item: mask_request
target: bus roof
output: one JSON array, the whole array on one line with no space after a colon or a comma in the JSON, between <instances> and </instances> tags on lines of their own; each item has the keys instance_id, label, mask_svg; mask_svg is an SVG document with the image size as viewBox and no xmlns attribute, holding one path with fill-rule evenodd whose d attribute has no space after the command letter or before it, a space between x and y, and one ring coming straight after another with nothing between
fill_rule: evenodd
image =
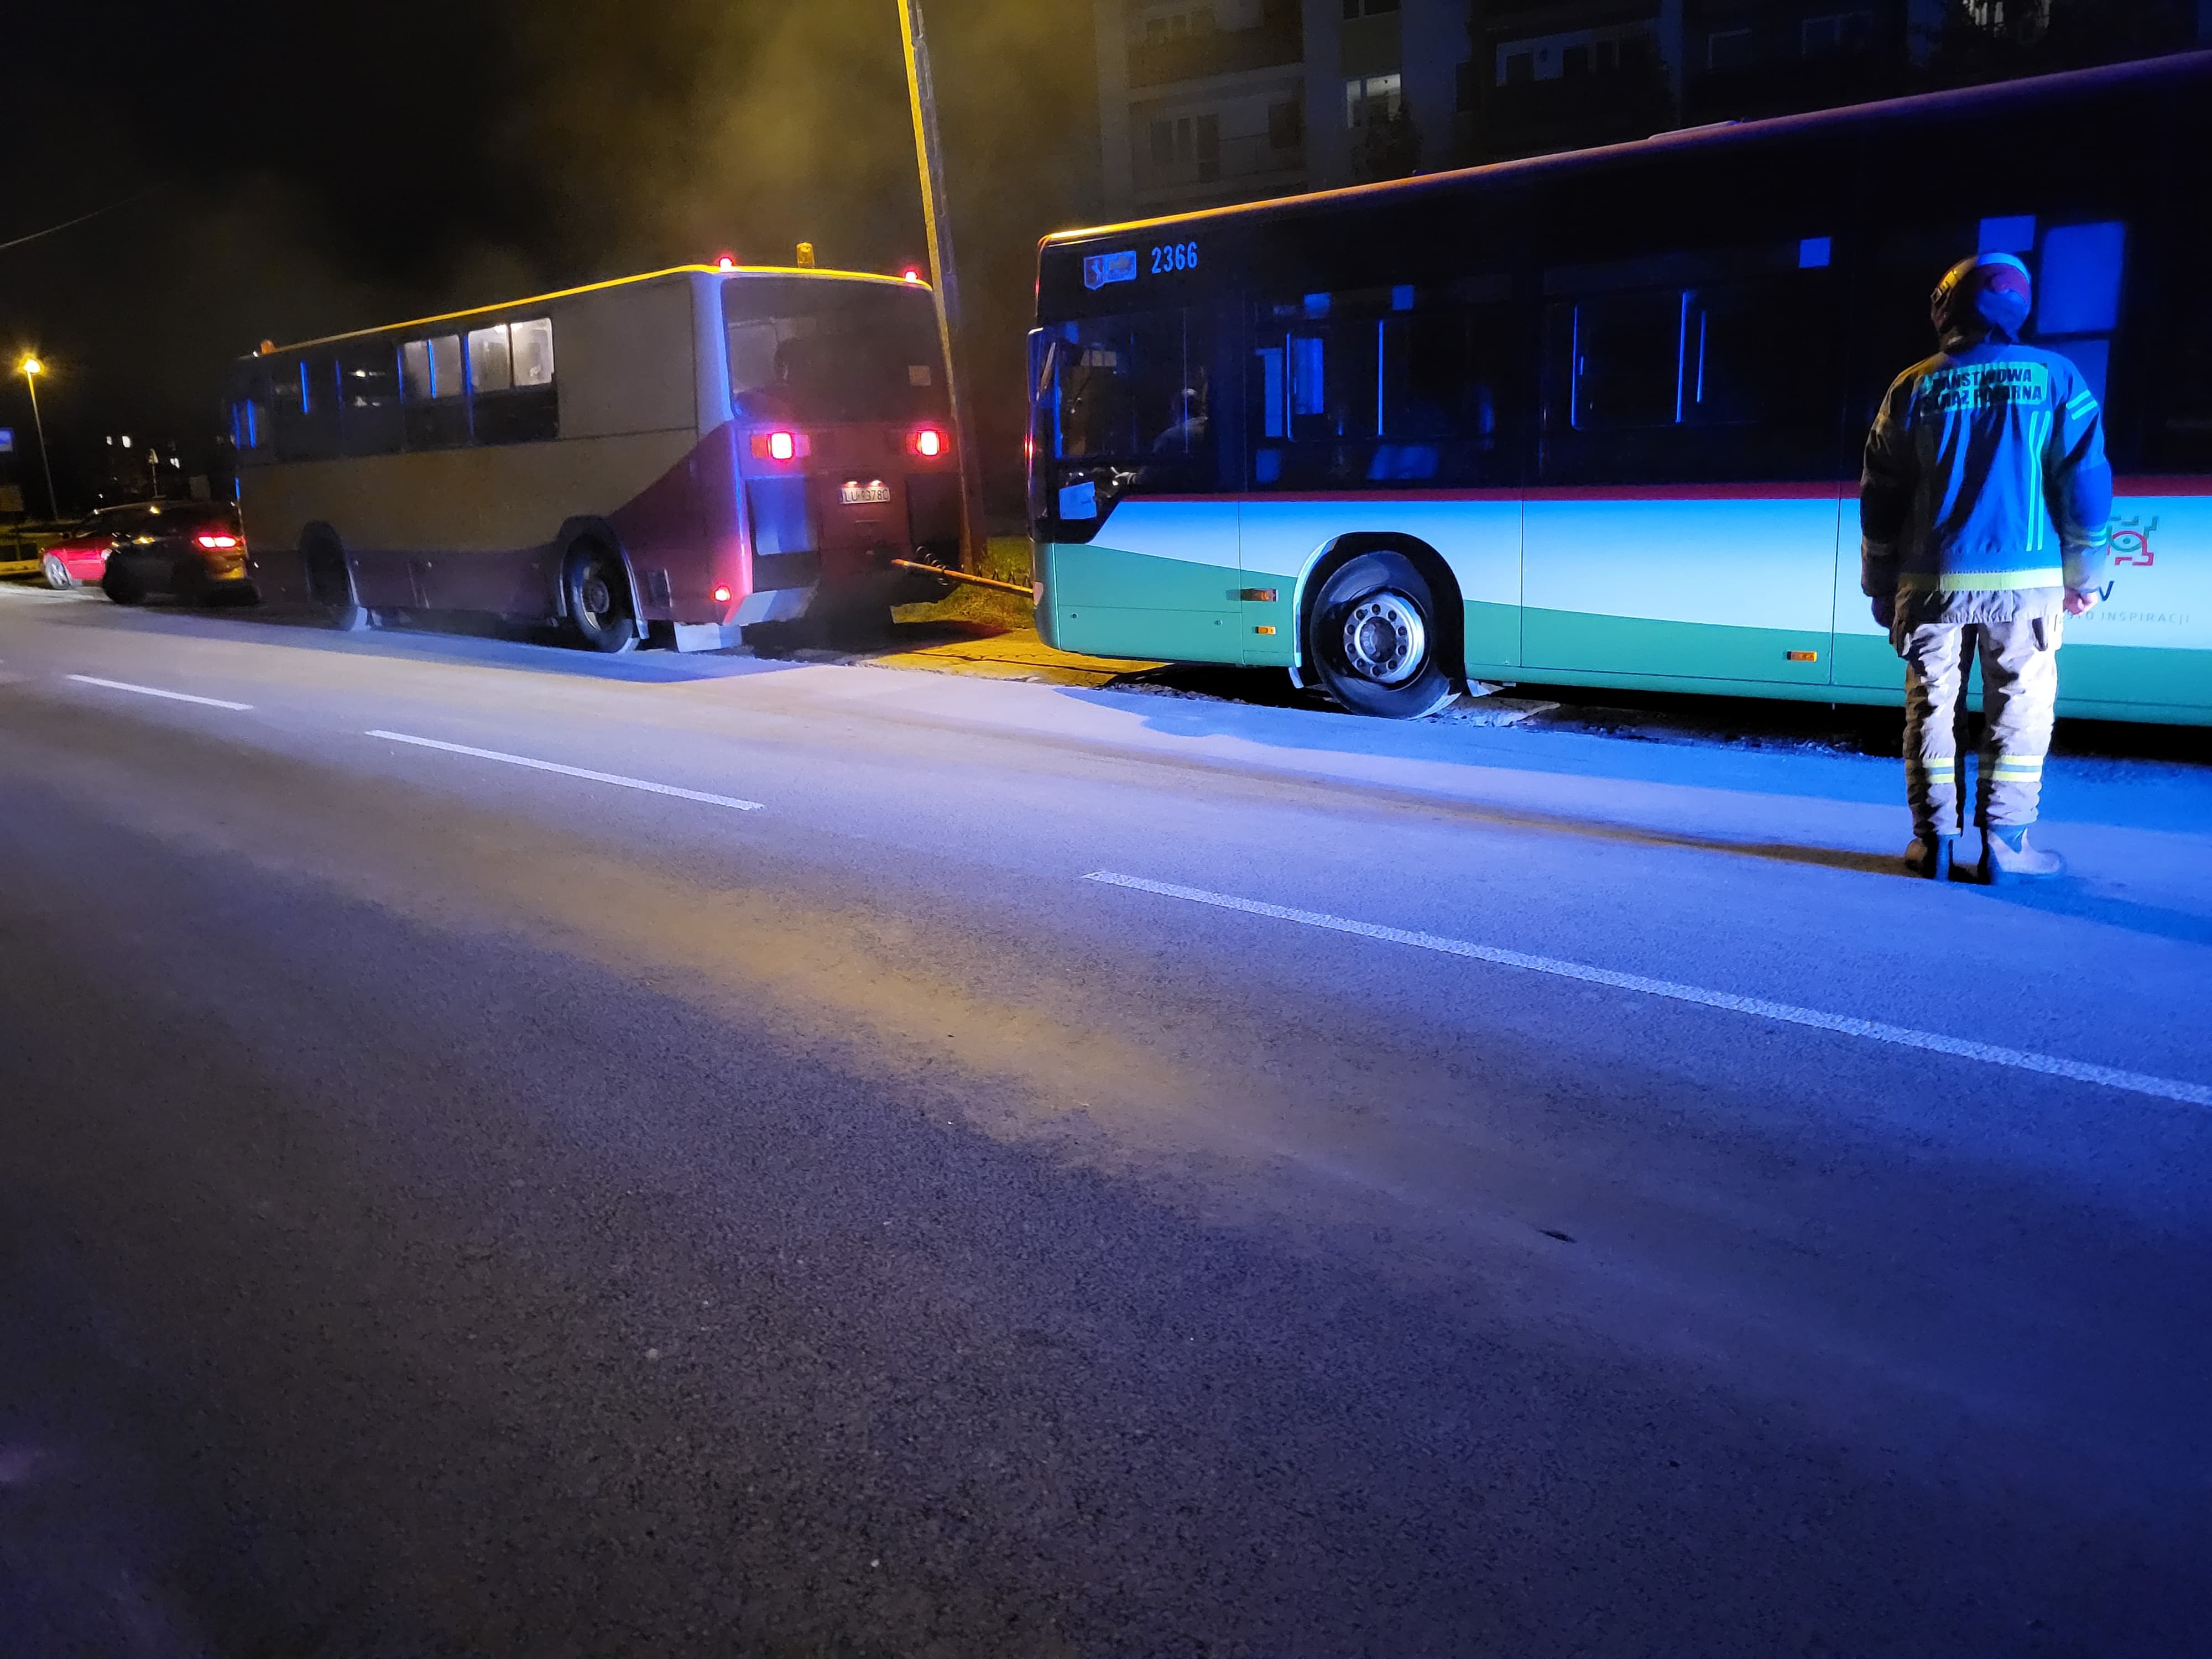
<instances>
[{"instance_id":1,"label":"bus roof","mask_svg":"<svg viewBox=\"0 0 2212 1659\"><path fill-rule=\"evenodd\" d=\"M1394 179L1164 215L1111 224L1052 233L1040 240L1040 251L1166 225L1290 211L1323 203L1414 194L1474 179L1510 176L1668 149L1715 146L1782 133L1849 125L1910 112L1972 108L2076 88L2101 88L2136 79L2179 78L2212 71L2212 50L2199 50L2113 64L1746 121L1729 121L1663 131L1642 139L1526 157Z\"/></svg>"},{"instance_id":2,"label":"bus roof","mask_svg":"<svg viewBox=\"0 0 2212 1659\"><path fill-rule=\"evenodd\" d=\"M571 297L575 295L681 276L699 275L729 276L793 276L879 283L898 288L918 288L929 292L929 284L899 276L811 267L715 264L681 265L399 322L331 334L255 351L246 356L259 356L317 347L392 331L424 326Z\"/></svg>"}]
</instances>

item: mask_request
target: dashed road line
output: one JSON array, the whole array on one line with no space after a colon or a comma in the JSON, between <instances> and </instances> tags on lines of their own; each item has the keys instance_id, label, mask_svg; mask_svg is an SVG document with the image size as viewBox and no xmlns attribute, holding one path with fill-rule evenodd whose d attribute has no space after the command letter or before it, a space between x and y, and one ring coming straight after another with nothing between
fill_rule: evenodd
<instances>
[{"instance_id":1,"label":"dashed road line","mask_svg":"<svg viewBox=\"0 0 2212 1659\"><path fill-rule=\"evenodd\" d=\"M248 703L186 693L87 675L72 673L66 677L72 681L112 690L162 699L238 711L248 711L254 706Z\"/></svg>"},{"instance_id":2,"label":"dashed road line","mask_svg":"<svg viewBox=\"0 0 2212 1659\"><path fill-rule=\"evenodd\" d=\"M2201 1107L2212 1107L2212 1085L2167 1079L1872 1021L1409 930L1400 929L1105 871L1086 874L1086 880L1316 928L1670 1000L1869 1040Z\"/></svg>"},{"instance_id":3,"label":"dashed road line","mask_svg":"<svg viewBox=\"0 0 2212 1659\"><path fill-rule=\"evenodd\" d=\"M373 738L508 764L739 811L764 810L763 803L432 738L377 728L365 733Z\"/></svg>"}]
</instances>

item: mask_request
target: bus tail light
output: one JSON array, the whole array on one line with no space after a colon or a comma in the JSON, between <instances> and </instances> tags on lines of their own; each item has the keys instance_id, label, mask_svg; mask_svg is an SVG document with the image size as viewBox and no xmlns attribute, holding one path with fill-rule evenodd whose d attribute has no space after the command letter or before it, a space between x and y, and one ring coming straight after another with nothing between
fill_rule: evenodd
<instances>
[{"instance_id":1,"label":"bus tail light","mask_svg":"<svg viewBox=\"0 0 2212 1659\"><path fill-rule=\"evenodd\" d=\"M202 533L194 538L200 548L207 550L233 550L240 545L239 538L232 535L216 533Z\"/></svg>"},{"instance_id":2,"label":"bus tail light","mask_svg":"<svg viewBox=\"0 0 2212 1659\"><path fill-rule=\"evenodd\" d=\"M751 440L752 452L756 458L783 462L805 458L811 454L811 441L806 434L781 429L754 434Z\"/></svg>"},{"instance_id":3,"label":"bus tail light","mask_svg":"<svg viewBox=\"0 0 2212 1659\"><path fill-rule=\"evenodd\" d=\"M717 586L713 591L713 599L716 603L726 604L732 599L732 590L726 586Z\"/></svg>"},{"instance_id":4,"label":"bus tail light","mask_svg":"<svg viewBox=\"0 0 2212 1659\"><path fill-rule=\"evenodd\" d=\"M926 459L934 459L944 453L947 447L946 435L942 429L931 426L925 426L917 429L910 435L908 447L913 453Z\"/></svg>"}]
</instances>

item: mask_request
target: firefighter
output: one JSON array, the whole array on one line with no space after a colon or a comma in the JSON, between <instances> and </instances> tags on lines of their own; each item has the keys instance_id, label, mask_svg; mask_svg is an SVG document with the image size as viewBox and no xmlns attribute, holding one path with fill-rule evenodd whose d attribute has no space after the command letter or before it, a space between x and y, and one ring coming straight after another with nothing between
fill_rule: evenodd
<instances>
[{"instance_id":1,"label":"firefighter","mask_svg":"<svg viewBox=\"0 0 2212 1659\"><path fill-rule=\"evenodd\" d=\"M2033 296L2027 267L2013 255L1992 252L1961 261L1945 273L1930 299L1938 354L1904 371L1888 389L1866 442L1861 490L1863 589L1905 665L1906 790L1916 835L1904 861L1912 874L1943 880L1951 875L1953 841L1962 833L1966 677L1978 652L1986 726L1979 755L1977 816L1983 835L1979 875L1990 884L2050 878L2063 871L2059 857L2029 844L2054 714L2063 620L2096 605L2108 550L2112 489L2099 403L2080 371L2066 356L2019 343Z\"/></svg>"}]
</instances>

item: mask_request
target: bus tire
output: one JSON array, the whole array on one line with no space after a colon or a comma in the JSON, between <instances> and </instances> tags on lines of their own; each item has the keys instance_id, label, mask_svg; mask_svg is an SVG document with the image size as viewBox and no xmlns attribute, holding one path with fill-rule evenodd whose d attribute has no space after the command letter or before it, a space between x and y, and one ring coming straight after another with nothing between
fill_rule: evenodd
<instances>
[{"instance_id":1,"label":"bus tire","mask_svg":"<svg viewBox=\"0 0 2212 1659\"><path fill-rule=\"evenodd\" d=\"M374 624L371 611L360 604L348 560L335 539L314 539L303 548L301 555L306 588L311 603L321 609L333 629L342 632L363 631Z\"/></svg>"},{"instance_id":2,"label":"bus tire","mask_svg":"<svg viewBox=\"0 0 2212 1659\"><path fill-rule=\"evenodd\" d=\"M632 651L640 644L640 630L631 609L628 574L620 556L603 547L588 543L570 554L565 574L567 607L572 625L586 647L609 655Z\"/></svg>"},{"instance_id":3,"label":"bus tire","mask_svg":"<svg viewBox=\"0 0 2212 1659\"><path fill-rule=\"evenodd\" d=\"M1440 648L1444 635L1431 586L1407 557L1391 550L1360 553L1329 574L1323 580L1306 616L1305 652L1323 688L1341 705L1352 713L1384 718L1415 719L1434 713L1456 696L1456 686Z\"/></svg>"}]
</instances>

